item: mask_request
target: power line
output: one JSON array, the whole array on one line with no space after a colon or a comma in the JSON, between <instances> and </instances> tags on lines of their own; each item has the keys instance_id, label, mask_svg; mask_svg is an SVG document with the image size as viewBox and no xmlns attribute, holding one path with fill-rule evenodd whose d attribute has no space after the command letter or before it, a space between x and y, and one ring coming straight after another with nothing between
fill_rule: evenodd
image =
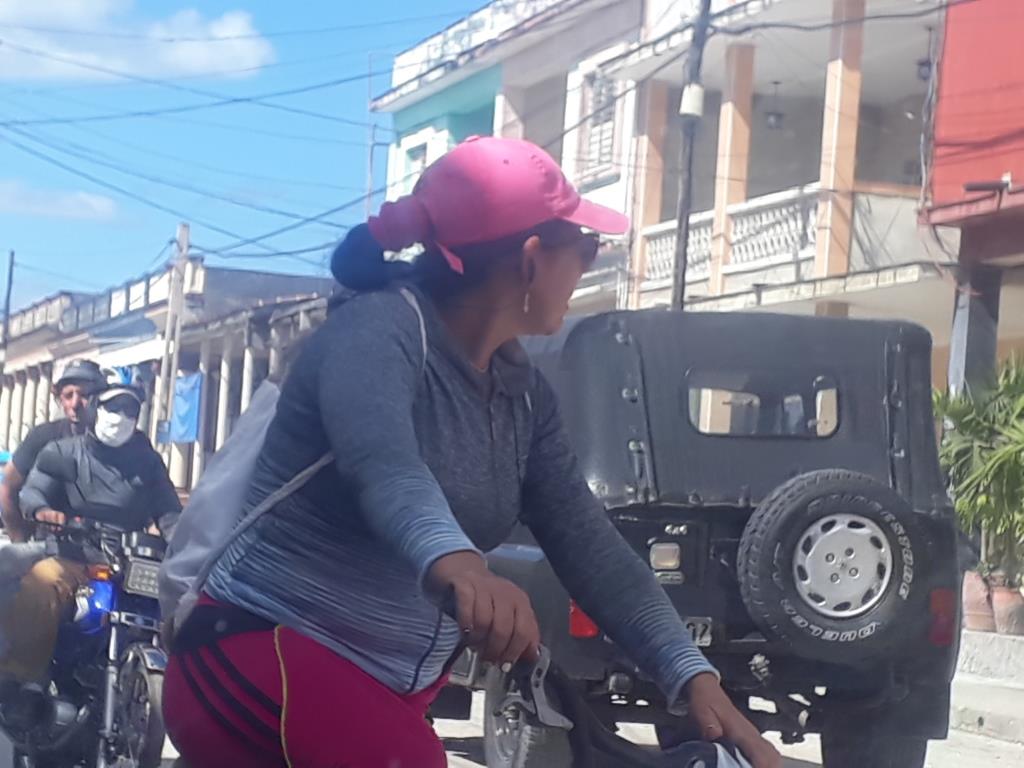
<instances>
[{"instance_id":1,"label":"power line","mask_svg":"<svg viewBox=\"0 0 1024 768\"><path fill-rule=\"evenodd\" d=\"M176 123L208 127L290 140L329 145L365 147L365 141L348 140L329 137L314 136L267 129L259 126L249 125L242 126L197 118L165 114L153 114L144 116ZM34 91L32 95L59 101L73 103L95 108L104 108L93 102L65 95L58 95L54 93ZM74 119L55 118L50 116L51 123L56 125L73 124L80 127L83 123L73 121Z\"/></svg>"},{"instance_id":2,"label":"power line","mask_svg":"<svg viewBox=\"0 0 1024 768\"><path fill-rule=\"evenodd\" d=\"M239 234L202 220L176 209L163 205L115 184L111 183L68 165L57 159L26 145L7 135L3 139L10 145L33 157L123 196L159 211L172 215L179 219L192 221L213 231L231 238L241 238Z\"/></svg>"},{"instance_id":3,"label":"power line","mask_svg":"<svg viewBox=\"0 0 1024 768\"><path fill-rule=\"evenodd\" d=\"M285 256L295 256L324 251L336 247L337 241L332 240L324 243L299 249L281 250L264 253L228 253L222 249L208 248L194 244L193 249L204 254L229 259L258 259Z\"/></svg>"},{"instance_id":4,"label":"power line","mask_svg":"<svg viewBox=\"0 0 1024 768\"><path fill-rule=\"evenodd\" d=\"M358 127L367 127L373 123L366 121L358 121L318 112L265 101L269 99L306 93L364 80L386 72L368 72L305 86L248 97L228 97L218 92L181 85L172 81L150 78L71 58L52 54L35 48L16 44L0 39L0 45L25 54L150 85L201 96L215 100L208 103L168 108L72 118L57 118L50 120L24 121L8 124L29 125L87 122L193 111L236 104L247 104Z\"/></svg>"},{"instance_id":5,"label":"power line","mask_svg":"<svg viewBox=\"0 0 1024 768\"><path fill-rule=\"evenodd\" d=\"M442 14L402 18L371 22L301 29L260 32L221 36L169 36L95 30L89 30L18 24L0 24L0 28L13 29L38 33L65 35L82 37L130 40L164 43L214 43L244 40L317 35L346 31L353 31L464 16L473 11L452 11Z\"/></svg>"},{"instance_id":6,"label":"power line","mask_svg":"<svg viewBox=\"0 0 1024 768\"><path fill-rule=\"evenodd\" d=\"M773 29L814 32L877 21L910 20L930 16L944 11L949 8L979 1L977 0L948 0L932 7L914 11L868 14L859 17L818 22L757 22L737 27L712 27L713 33L731 36L743 36L755 31Z\"/></svg>"},{"instance_id":7,"label":"power line","mask_svg":"<svg viewBox=\"0 0 1024 768\"><path fill-rule=\"evenodd\" d=\"M22 271L26 271L63 280L68 278L67 272L60 272L43 268L33 264L33 265L26 264L19 260L15 260L15 269ZM85 279L81 279L80 275L76 274L75 281L84 286L96 289L101 289L105 287Z\"/></svg>"},{"instance_id":8,"label":"power line","mask_svg":"<svg viewBox=\"0 0 1024 768\"><path fill-rule=\"evenodd\" d=\"M255 211L298 220L306 220L304 215L256 203L244 201L194 186L134 170L112 161L99 159L94 151L73 142L67 142L65 148L16 128L7 128L7 130L44 147L87 162L116 171L122 174L153 183L187 192ZM336 227L340 225L324 221L320 224ZM67 145L73 148L68 150Z\"/></svg>"},{"instance_id":9,"label":"power line","mask_svg":"<svg viewBox=\"0 0 1024 768\"><path fill-rule=\"evenodd\" d=\"M289 179L216 166L191 158L144 146L103 132L89 126L78 126L78 130L89 134L122 148L129 148L139 153L202 169L217 174L281 185L294 186L349 192L357 191L360 187L340 185L327 182L299 179ZM26 108L30 111L43 116L49 116L44 112L31 108ZM355 146L362 146L363 142L350 142Z\"/></svg>"}]
</instances>

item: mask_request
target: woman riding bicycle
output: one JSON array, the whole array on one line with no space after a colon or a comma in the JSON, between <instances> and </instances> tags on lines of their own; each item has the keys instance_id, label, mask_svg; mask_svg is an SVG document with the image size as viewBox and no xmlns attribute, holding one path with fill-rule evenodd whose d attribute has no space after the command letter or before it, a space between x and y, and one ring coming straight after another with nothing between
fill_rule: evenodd
<instances>
[{"instance_id":1,"label":"woman riding bicycle","mask_svg":"<svg viewBox=\"0 0 1024 768\"><path fill-rule=\"evenodd\" d=\"M382 768L435 768L446 764L444 750L425 718L453 652L463 640L499 666L535 657L541 636L529 600L517 586L489 572L482 554L503 542L517 521L528 526L573 598L660 686L671 702L685 696L707 739L733 740L759 768L777 768L779 756L732 704L651 572L619 535L586 485L561 423L553 389L530 364L516 338L558 331L578 281L595 259L599 242L585 230L619 235L629 227L625 216L582 199L547 153L528 142L493 138L468 139L426 170L413 191L349 234L334 255L334 276L359 292L338 304L306 343L287 378L250 487L248 510L330 450L334 462L232 543L211 574L199 606L181 629L165 682L167 729L191 768L232 765ZM416 245L425 249L409 271L384 260L384 253ZM439 608L453 594L456 620Z\"/></svg>"}]
</instances>

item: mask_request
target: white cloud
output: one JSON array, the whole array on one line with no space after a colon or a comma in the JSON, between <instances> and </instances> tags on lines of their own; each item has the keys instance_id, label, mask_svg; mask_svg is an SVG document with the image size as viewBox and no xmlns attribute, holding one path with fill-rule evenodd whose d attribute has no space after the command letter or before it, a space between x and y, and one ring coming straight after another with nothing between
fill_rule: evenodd
<instances>
[{"instance_id":1,"label":"white cloud","mask_svg":"<svg viewBox=\"0 0 1024 768\"><path fill-rule=\"evenodd\" d=\"M249 13L242 11L230 11L209 19L196 9L183 9L164 19L143 19L134 14L134 0L0 0L0 39L14 45L43 52L45 56L31 54L0 44L0 81L78 81L117 80L111 75L55 60L66 59L142 77L161 78L219 73L235 70L252 70L276 60L274 48L268 40L260 36ZM104 37L103 33L136 35L142 38ZM87 32L81 35L47 29ZM165 38L186 38L168 43Z\"/></svg>"},{"instance_id":2,"label":"white cloud","mask_svg":"<svg viewBox=\"0 0 1024 768\"><path fill-rule=\"evenodd\" d=\"M106 196L78 190L51 190L28 186L17 179L0 179L0 213L45 218L102 221L108 221L114 218L117 212L117 205L114 200Z\"/></svg>"}]
</instances>

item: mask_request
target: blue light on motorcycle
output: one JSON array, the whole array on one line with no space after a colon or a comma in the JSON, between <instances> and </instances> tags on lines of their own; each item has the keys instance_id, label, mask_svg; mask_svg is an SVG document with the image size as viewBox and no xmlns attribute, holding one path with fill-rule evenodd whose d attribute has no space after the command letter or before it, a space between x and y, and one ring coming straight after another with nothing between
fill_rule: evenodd
<instances>
[{"instance_id":1,"label":"blue light on motorcycle","mask_svg":"<svg viewBox=\"0 0 1024 768\"><path fill-rule=\"evenodd\" d=\"M108 581L93 580L86 586L81 589L76 597L76 607L75 624L84 634L94 634L103 628L107 615L116 609L116 595L114 585Z\"/></svg>"}]
</instances>

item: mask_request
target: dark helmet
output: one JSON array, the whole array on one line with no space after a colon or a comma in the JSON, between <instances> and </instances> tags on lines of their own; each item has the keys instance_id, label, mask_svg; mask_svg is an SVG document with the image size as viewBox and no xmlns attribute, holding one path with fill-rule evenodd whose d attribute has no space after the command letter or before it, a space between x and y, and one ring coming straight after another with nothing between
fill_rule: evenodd
<instances>
[{"instance_id":1,"label":"dark helmet","mask_svg":"<svg viewBox=\"0 0 1024 768\"><path fill-rule=\"evenodd\" d=\"M61 375L56 381L54 385L58 391L67 384L72 383L80 384L90 393L104 389L107 385L107 380L100 367L96 362L86 359L74 359L64 369Z\"/></svg>"}]
</instances>

